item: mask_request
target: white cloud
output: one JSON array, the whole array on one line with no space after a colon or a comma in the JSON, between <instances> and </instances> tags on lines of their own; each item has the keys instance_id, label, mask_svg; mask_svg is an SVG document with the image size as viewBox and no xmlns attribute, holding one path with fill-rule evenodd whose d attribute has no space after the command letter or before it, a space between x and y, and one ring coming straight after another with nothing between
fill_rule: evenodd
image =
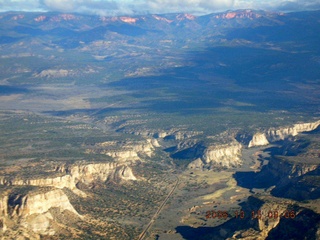
<instances>
[{"instance_id":1,"label":"white cloud","mask_svg":"<svg viewBox=\"0 0 320 240\"><path fill-rule=\"evenodd\" d=\"M16 10L31 11L43 10L46 11L79 12L104 15L132 14L137 13L157 13L176 12L205 13L221 11L232 9L242 9L247 8L254 9L277 10L285 11L306 10L313 10L320 9L320 0L134 0L53 0L0 0L0 11Z\"/></svg>"},{"instance_id":2,"label":"white cloud","mask_svg":"<svg viewBox=\"0 0 320 240\"><path fill-rule=\"evenodd\" d=\"M190 12L195 11L209 12L221 10L229 9L233 7L234 0L150 0L145 2L145 4L151 12L181 12L186 11Z\"/></svg>"},{"instance_id":3,"label":"white cloud","mask_svg":"<svg viewBox=\"0 0 320 240\"><path fill-rule=\"evenodd\" d=\"M292 11L314 10L316 10L320 9L320 0L280 0L282 1L276 0L236 0L234 6L235 9L244 8L258 9L269 10Z\"/></svg>"},{"instance_id":4,"label":"white cloud","mask_svg":"<svg viewBox=\"0 0 320 240\"><path fill-rule=\"evenodd\" d=\"M44 0L43 2L46 7L52 10L65 11L73 11L75 10L75 6L80 3L80 4L84 1L70 0Z\"/></svg>"},{"instance_id":5,"label":"white cloud","mask_svg":"<svg viewBox=\"0 0 320 240\"><path fill-rule=\"evenodd\" d=\"M37 11L44 10L41 8L41 4L39 0L27 0L23 1L15 0L0 0L0 11Z\"/></svg>"}]
</instances>

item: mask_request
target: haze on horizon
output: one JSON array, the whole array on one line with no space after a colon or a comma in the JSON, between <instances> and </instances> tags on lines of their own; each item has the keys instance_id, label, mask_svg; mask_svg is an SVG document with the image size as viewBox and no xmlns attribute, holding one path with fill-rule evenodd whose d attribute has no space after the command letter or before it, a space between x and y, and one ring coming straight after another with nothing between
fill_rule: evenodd
<instances>
[{"instance_id":1,"label":"haze on horizon","mask_svg":"<svg viewBox=\"0 0 320 240\"><path fill-rule=\"evenodd\" d=\"M118 15L129 15L155 13L162 13L185 12L201 15L214 12L238 9L257 9L273 11L285 11L283 12L310 10L320 10L320 0L235 0L134 0L52 0L0 0L0 12L11 11L52 11L78 13L94 14L107 16Z\"/></svg>"}]
</instances>

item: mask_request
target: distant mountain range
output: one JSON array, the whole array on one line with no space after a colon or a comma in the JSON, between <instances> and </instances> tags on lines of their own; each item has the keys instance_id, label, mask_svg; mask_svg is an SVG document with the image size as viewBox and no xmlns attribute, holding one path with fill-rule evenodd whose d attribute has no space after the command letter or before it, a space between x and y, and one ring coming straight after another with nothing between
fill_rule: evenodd
<instances>
[{"instance_id":1,"label":"distant mountain range","mask_svg":"<svg viewBox=\"0 0 320 240\"><path fill-rule=\"evenodd\" d=\"M231 96L239 102L247 102L254 110L281 109L303 111L308 107L311 113L316 113L319 93L316 87L306 88L303 84L318 84L320 56L320 11L280 13L246 9L199 16L184 13L168 14L154 14L139 16L125 16L109 17L51 12L8 12L0 13L0 49L2 62L0 69L3 79L16 79L9 84L35 83L35 79L41 83L46 79L46 83L69 82L88 84L105 84L112 81L108 87L140 91L149 88L148 92L141 95L142 99L147 95L154 97L155 93L159 93L163 102L156 98L151 109L172 109L176 111L192 106L188 97L190 93L194 94L193 105L202 106L204 102L210 107L217 107L221 104L225 105L225 96ZM166 101L173 94L179 96L177 105L172 108L172 103ZM235 82L231 92L229 84L223 85L218 79L231 80ZM171 84L172 87L163 92L163 84ZM235 85L242 86L235 92ZM216 94L209 93L208 89L214 90ZM180 79L186 88L181 88ZM265 94L256 94L257 89Z\"/></svg>"},{"instance_id":2,"label":"distant mountain range","mask_svg":"<svg viewBox=\"0 0 320 240\"><path fill-rule=\"evenodd\" d=\"M238 10L199 16L183 13L109 17L51 12L0 12L0 191L0 237L15 239L22 234L29 239L51 238L80 239L104 238L117 239L137 239L143 228L148 230L150 239L214 239L319 239L320 229L319 201L320 191L320 137L319 130L320 106L320 11L281 13L251 10ZM206 212L227 210L234 215L229 219L206 219ZM257 148L271 143L267 150ZM302 136L296 134L306 131L313 131ZM237 218L241 207L244 217ZM266 214L258 218L259 209Z\"/></svg>"},{"instance_id":3,"label":"distant mountain range","mask_svg":"<svg viewBox=\"0 0 320 240\"><path fill-rule=\"evenodd\" d=\"M0 43L5 44L15 42L21 39L38 36L52 36L61 40L68 39L68 44L64 46L72 48L79 46L79 41L86 43L100 39L117 39L148 38L155 40L164 39L202 41L205 39L242 39L250 41L265 41L293 39L301 40L306 39L312 34L316 32L320 32L319 19L320 21L320 11L308 12L284 13L250 10L238 10L212 14L201 16L196 16L184 13L172 14L109 17L49 12L6 12L0 14Z\"/></svg>"}]
</instances>

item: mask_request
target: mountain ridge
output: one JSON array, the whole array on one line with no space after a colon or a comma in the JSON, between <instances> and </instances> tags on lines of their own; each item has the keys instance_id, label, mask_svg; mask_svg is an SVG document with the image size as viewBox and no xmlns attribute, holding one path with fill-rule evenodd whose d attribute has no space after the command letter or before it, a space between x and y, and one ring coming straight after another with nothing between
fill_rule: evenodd
<instances>
[{"instance_id":1,"label":"mountain ridge","mask_svg":"<svg viewBox=\"0 0 320 240\"><path fill-rule=\"evenodd\" d=\"M287 13L277 12L272 12L259 10L245 9L241 9L237 10L231 10L223 12L206 14L206 15L197 16L192 14L182 12L182 13L153 14L139 15L104 16L90 15L75 13L44 12L4 12L0 13L0 22L9 21L23 22L24 20L31 21L35 23L54 22L85 20L98 20L104 23L119 22L131 24L135 24L141 22L145 22L150 19L161 21L168 23L168 24L177 23L184 21L196 21L200 20L204 18L227 19L243 19L247 18L249 19L253 19L270 16L268 17L288 15Z\"/></svg>"},{"instance_id":2,"label":"mountain ridge","mask_svg":"<svg viewBox=\"0 0 320 240\"><path fill-rule=\"evenodd\" d=\"M271 12L259 10L243 9L245 10L228 11L200 16L184 13L156 14L152 14L133 16L126 15L109 17L93 15L73 14L53 12L6 12L0 13L0 44L13 43L22 39L28 38L41 37L67 48L75 48L81 46L80 42L88 43L97 40L105 39L110 41L119 40L139 39L145 42L145 36L150 40L157 40L161 39L182 41L181 43L191 40L195 42L218 40L224 41L224 39L230 40L237 39L254 42L277 39L276 40L286 41L290 36L299 39L304 34L312 35L305 26L306 23L312 27L318 29L317 23L320 18L320 11L308 12L295 12L291 13ZM301 35L297 36L297 31L301 32Z\"/></svg>"}]
</instances>

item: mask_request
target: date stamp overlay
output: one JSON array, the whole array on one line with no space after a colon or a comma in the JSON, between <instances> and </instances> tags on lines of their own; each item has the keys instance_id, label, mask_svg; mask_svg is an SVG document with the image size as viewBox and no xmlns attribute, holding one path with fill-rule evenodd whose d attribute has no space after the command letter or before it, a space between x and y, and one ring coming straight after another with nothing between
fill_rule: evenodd
<instances>
[{"instance_id":1,"label":"date stamp overlay","mask_svg":"<svg viewBox=\"0 0 320 240\"><path fill-rule=\"evenodd\" d=\"M265 211L259 210L245 211L241 210L229 211L225 211L209 210L211 211L206 211L206 219L222 219L233 218L241 220L242 219L249 219L247 218L256 219L275 219L279 218L294 219L296 216L296 212L293 210L286 210L283 212L279 213L278 210L273 210Z\"/></svg>"}]
</instances>

